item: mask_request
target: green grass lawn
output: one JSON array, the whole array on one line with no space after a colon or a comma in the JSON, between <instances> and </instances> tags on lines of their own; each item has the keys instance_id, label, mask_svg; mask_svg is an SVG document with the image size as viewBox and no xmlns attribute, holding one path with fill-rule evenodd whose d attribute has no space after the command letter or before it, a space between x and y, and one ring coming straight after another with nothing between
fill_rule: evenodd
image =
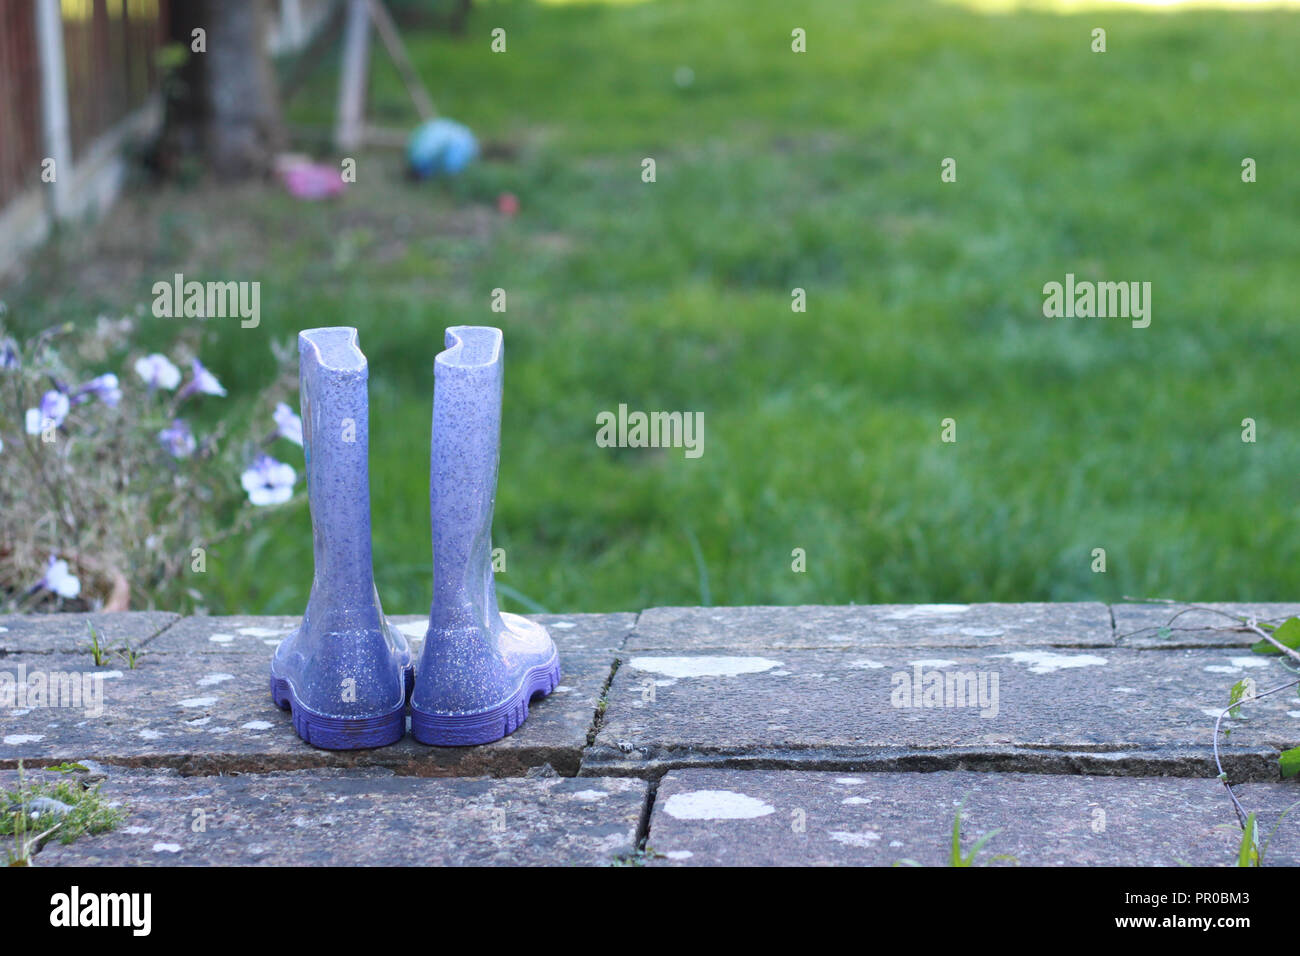
<instances>
[{"instance_id":1,"label":"green grass lawn","mask_svg":"<svg viewBox=\"0 0 1300 956\"><path fill-rule=\"evenodd\" d=\"M407 42L441 109L511 156L482 162L451 185L407 184L396 153L361 154L358 183L336 204L299 204L274 187L178 189L129 197L96 233L52 245L23 285L4 292L13 314L41 324L149 302L152 282L169 277L261 280L263 323L256 331L214 319L204 359L230 389L227 415L272 372L269 342L314 325L356 325L370 362L375 561L380 592L389 611L418 611L429 601L428 446L433 359L448 324L500 324L507 337L506 407L494 543L507 549L507 607L599 611L656 605L1110 599L1131 593L1197 599L1295 599L1300 587L1295 303L1300 299L1300 58L1300 12L987 11L925 0L868 3L683 0L625 5L478 4L465 38L413 33ZM310 520L299 507L216 549L200 587L213 611L301 612L311 577ZM1082 279L1151 281L1152 326L1140 330L1119 319L1044 319L1042 286L1070 272ZM596 447L596 413L617 407L704 412L704 454ZM403 127L414 119L394 70L375 49L371 117ZM292 122L329 124L337 76L331 63L292 102ZM517 219L495 213L500 191L519 195ZM1108 29L1108 53L1090 52L1092 27ZM488 33L505 27L509 52L490 53ZM165 343L176 330L155 319L144 335ZM957 158L958 182L940 183L942 158ZM790 52L791 28L807 30L808 53ZM489 311L491 289L507 289L508 312ZM791 312L791 288L807 289L807 313ZM1258 183L1240 181L1245 156L1258 161ZM940 442L940 422L956 419L958 442ZM1258 422L1258 443L1240 441L1244 417ZM642 158L657 160L657 183L641 182ZM1089 570L1097 547L1107 549L1107 574ZM807 552L806 573L791 571L793 548Z\"/></svg>"}]
</instances>

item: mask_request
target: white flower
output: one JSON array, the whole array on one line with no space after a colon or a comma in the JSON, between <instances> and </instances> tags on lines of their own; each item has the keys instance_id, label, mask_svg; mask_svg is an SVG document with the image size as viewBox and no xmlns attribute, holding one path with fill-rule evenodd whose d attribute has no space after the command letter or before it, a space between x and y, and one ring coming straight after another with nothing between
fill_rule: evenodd
<instances>
[{"instance_id":1,"label":"white flower","mask_svg":"<svg viewBox=\"0 0 1300 956\"><path fill-rule=\"evenodd\" d=\"M277 435L287 439L299 446L303 446L303 431L301 418L284 402L278 403L273 415L277 427Z\"/></svg>"},{"instance_id":2,"label":"white flower","mask_svg":"<svg viewBox=\"0 0 1300 956\"><path fill-rule=\"evenodd\" d=\"M254 465L241 474L241 484L248 494L250 502L256 506L274 505L286 502L292 497L296 474L293 468L266 455L260 455Z\"/></svg>"},{"instance_id":3,"label":"white flower","mask_svg":"<svg viewBox=\"0 0 1300 956\"><path fill-rule=\"evenodd\" d=\"M168 390L174 390L179 384L181 380L181 371L164 356L158 353L138 359L134 365L134 369L138 376L152 388L162 388Z\"/></svg>"},{"instance_id":4,"label":"white flower","mask_svg":"<svg viewBox=\"0 0 1300 956\"><path fill-rule=\"evenodd\" d=\"M74 575L70 573L67 560L57 559L54 555L50 555L45 574L38 585L49 590L66 599L76 598L80 593L81 587L79 579Z\"/></svg>"}]
</instances>

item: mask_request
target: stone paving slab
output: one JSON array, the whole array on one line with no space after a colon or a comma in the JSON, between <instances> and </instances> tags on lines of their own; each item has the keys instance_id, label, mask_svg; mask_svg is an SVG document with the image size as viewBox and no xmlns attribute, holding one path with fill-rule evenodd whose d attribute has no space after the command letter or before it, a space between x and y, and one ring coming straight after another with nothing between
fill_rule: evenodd
<instances>
[{"instance_id":1,"label":"stone paving slab","mask_svg":"<svg viewBox=\"0 0 1300 956\"><path fill-rule=\"evenodd\" d=\"M969 647L1023 645L1112 647L1114 639L1109 609L1102 603L1071 603L819 606L773 607L660 607L643 611L626 646L629 651L764 648L793 649L942 646Z\"/></svg>"},{"instance_id":2,"label":"stone paving slab","mask_svg":"<svg viewBox=\"0 0 1300 956\"><path fill-rule=\"evenodd\" d=\"M563 667L562 683L548 698L533 703L525 725L509 738L476 748L438 748L418 744L409 735L396 745L367 751L324 751L306 745L294 734L289 713L273 706L269 692L270 646L246 652L231 650L149 653L136 668L93 668L83 655L11 655L0 659L0 672L31 683L37 673L101 674L103 712L94 717L85 705L75 708L34 705L1 711L0 766L15 766L17 759L46 762L85 757L128 766L170 767L193 773L278 770L330 766L382 766L417 775L520 774L549 762L560 773L575 774L617 651L603 645L625 634L632 615L574 615L572 628L553 628ZM209 643L197 634L187 639L201 646Z\"/></svg>"},{"instance_id":3,"label":"stone paving slab","mask_svg":"<svg viewBox=\"0 0 1300 956\"><path fill-rule=\"evenodd\" d=\"M172 626L150 646L150 653L187 653L216 654L245 653L266 656L267 660L282 638L298 627L301 618L294 616L192 616L182 620ZM606 614L542 615L525 615L530 619L546 625L557 638L566 637L566 647L575 650L620 649L637 618L631 613ZM421 649L428 618L424 615L389 615L417 652Z\"/></svg>"},{"instance_id":4,"label":"stone paving slab","mask_svg":"<svg viewBox=\"0 0 1300 956\"><path fill-rule=\"evenodd\" d=\"M437 780L397 776L385 770L321 770L226 776L183 777L174 771L111 769L100 794L127 809L128 817L114 832L81 838L69 845L49 842L36 857L36 865L292 865L301 866L408 865L606 865L633 851L649 785L631 778L600 780L556 777L529 779L458 778ZM0 774L7 789L15 786L16 772Z\"/></svg>"},{"instance_id":5,"label":"stone paving slab","mask_svg":"<svg viewBox=\"0 0 1300 956\"><path fill-rule=\"evenodd\" d=\"M1118 645L1128 647L1165 648L1175 647L1247 647L1260 639L1252 632L1234 628L1234 622L1223 614L1193 608L1187 605L1118 604L1112 606ZM1197 606L1248 617L1254 616L1259 622L1280 623L1290 617L1300 616L1300 603L1208 603ZM1168 633L1161 632L1167 625Z\"/></svg>"},{"instance_id":6,"label":"stone paving slab","mask_svg":"<svg viewBox=\"0 0 1300 956\"><path fill-rule=\"evenodd\" d=\"M298 627L301 618L296 616L192 616L183 618L152 642L148 652L152 654L222 654L241 653L265 656L268 661L282 638Z\"/></svg>"},{"instance_id":7,"label":"stone paving slab","mask_svg":"<svg viewBox=\"0 0 1300 956\"><path fill-rule=\"evenodd\" d=\"M628 653L613 680L597 737L583 757L583 774L627 773L652 777L672 768L709 766L919 770L968 769L1144 775L1213 776L1211 753L1214 717L1227 702L1231 685L1243 677L1253 678L1261 690L1292 679L1274 660L1234 649L1171 650L1019 648L978 649L764 650L760 655ZM1222 748L1233 779L1278 780L1277 752L1300 744L1300 698L1291 690L1247 704L1244 719L1224 722L1233 732ZM970 688L975 705L956 696Z\"/></svg>"},{"instance_id":8,"label":"stone paving slab","mask_svg":"<svg viewBox=\"0 0 1300 956\"><path fill-rule=\"evenodd\" d=\"M963 801L962 848L968 854L979 837L998 829L977 857L977 863L993 865L1234 866L1241 834L1224 788L1216 780L1154 777L1131 778L959 772L846 774L780 771L687 770L668 773L658 786L647 842L653 865L891 865L906 859L925 866L949 866L953 819ZM1300 783L1257 783L1237 788L1246 808L1259 811L1262 835L1271 833L1282 811L1300 799ZM1265 865L1300 865L1300 817L1282 819L1265 855Z\"/></svg>"},{"instance_id":9,"label":"stone paving slab","mask_svg":"<svg viewBox=\"0 0 1300 956\"><path fill-rule=\"evenodd\" d=\"M85 649L88 656L91 640L86 624L91 623L101 634L101 641L114 647L125 642L133 649L147 645L169 626L182 619L179 614L167 612L124 612L120 613L91 613L0 615L0 655L15 653L78 653Z\"/></svg>"}]
</instances>

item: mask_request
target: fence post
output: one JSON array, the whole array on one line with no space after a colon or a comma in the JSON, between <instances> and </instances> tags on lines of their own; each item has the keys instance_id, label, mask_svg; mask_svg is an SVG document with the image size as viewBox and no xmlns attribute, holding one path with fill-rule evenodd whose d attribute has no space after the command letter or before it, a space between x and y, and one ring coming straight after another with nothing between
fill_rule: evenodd
<instances>
[{"instance_id":1,"label":"fence post","mask_svg":"<svg viewBox=\"0 0 1300 956\"><path fill-rule=\"evenodd\" d=\"M49 211L54 220L65 219L71 212L70 196L72 161L69 127L69 114L60 0L34 0L38 54L40 64L43 142L47 159L54 160L54 179L49 184Z\"/></svg>"},{"instance_id":2,"label":"fence post","mask_svg":"<svg viewBox=\"0 0 1300 956\"><path fill-rule=\"evenodd\" d=\"M305 40L301 7L299 0L281 0L280 8L281 18L281 25L280 32L284 50L291 51L297 51L303 44Z\"/></svg>"},{"instance_id":3,"label":"fence post","mask_svg":"<svg viewBox=\"0 0 1300 956\"><path fill-rule=\"evenodd\" d=\"M355 149L362 142L367 73L369 30L368 0L348 0L346 15L338 113L335 135L336 146L343 150Z\"/></svg>"}]
</instances>

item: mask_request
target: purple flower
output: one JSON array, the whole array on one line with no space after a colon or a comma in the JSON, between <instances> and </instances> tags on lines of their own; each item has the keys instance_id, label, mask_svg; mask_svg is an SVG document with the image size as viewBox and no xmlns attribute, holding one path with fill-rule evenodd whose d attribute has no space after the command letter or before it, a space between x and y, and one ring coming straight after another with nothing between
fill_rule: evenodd
<instances>
[{"instance_id":1,"label":"purple flower","mask_svg":"<svg viewBox=\"0 0 1300 956\"><path fill-rule=\"evenodd\" d=\"M173 457L179 459L189 457L196 450L196 441L191 429L183 420L174 419L170 427L161 430L158 434L159 440Z\"/></svg>"},{"instance_id":2,"label":"purple flower","mask_svg":"<svg viewBox=\"0 0 1300 956\"><path fill-rule=\"evenodd\" d=\"M152 388L162 388L168 390L173 390L179 385L181 378L181 373L166 357L158 353L138 359L134 366L135 373Z\"/></svg>"},{"instance_id":3,"label":"purple flower","mask_svg":"<svg viewBox=\"0 0 1300 956\"><path fill-rule=\"evenodd\" d=\"M105 373L89 381L77 389L77 396L93 395L111 407L117 408L121 398L121 392L118 377L112 373Z\"/></svg>"},{"instance_id":4,"label":"purple flower","mask_svg":"<svg viewBox=\"0 0 1300 956\"><path fill-rule=\"evenodd\" d=\"M62 391L50 390L43 395L39 408L27 409L25 419L26 432L30 435L38 435L49 427L58 428L66 418L70 409L70 401Z\"/></svg>"},{"instance_id":5,"label":"purple flower","mask_svg":"<svg viewBox=\"0 0 1300 956\"><path fill-rule=\"evenodd\" d=\"M225 396L227 392L214 375L209 372L197 358L192 360L192 366L193 378L181 391L177 397L184 398L195 393Z\"/></svg>"},{"instance_id":6,"label":"purple flower","mask_svg":"<svg viewBox=\"0 0 1300 956\"><path fill-rule=\"evenodd\" d=\"M301 418L286 404L282 402L277 404L273 417L277 427L276 435L285 438L301 447L303 443L303 431Z\"/></svg>"},{"instance_id":7,"label":"purple flower","mask_svg":"<svg viewBox=\"0 0 1300 956\"><path fill-rule=\"evenodd\" d=\"M19 368L21 364L17 349L16 344L12 339L7 338L0 341L0 369L7 370Z\"/></svg>"},{"instance_id":8,"label":"purple flower","mask_svg":"<svg viewBox=\"0 0 1300 956\"><path fill-rule=\"evenodd\" d=\"M49 557L45 574L35 587L49 590L66 599L76 598L80 593L81 587L79 579L70 572L67 560L57 559L52 553Z\"/></svg>"},{"instance_id":9,"label":"purple flower","mask_svg":"<svg viewBox=\"0 0 1300 956\"><path fill-rule=\"evenodd\" d=\"M296 475L292 467L263 454L258 457L253 466L243 472L241 476L241 484L248 494L250 502L256 506L275 505L287 501L292 496Z\"/></svg>"}]
</instances>

